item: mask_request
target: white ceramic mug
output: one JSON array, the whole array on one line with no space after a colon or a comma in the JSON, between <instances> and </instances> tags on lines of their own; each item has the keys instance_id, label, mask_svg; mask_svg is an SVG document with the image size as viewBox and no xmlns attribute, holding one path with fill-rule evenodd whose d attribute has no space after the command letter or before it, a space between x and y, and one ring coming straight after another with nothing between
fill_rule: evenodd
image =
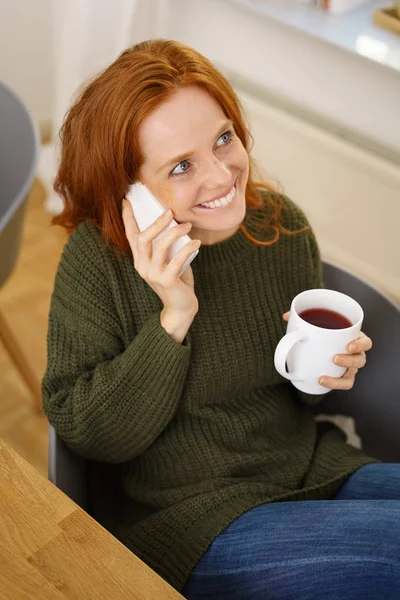
<instances>
[{"instance_id":1,"label":"white ceramic mug","mask_svg":"<svg viewBox=\"0 0 400 600\"><path fill-rule=\"evenodd\" d=\"M282 376L290 380L297 389L309 394L319 394L328 393L329 389L318 384L318 379L322 376L341 377L346 369L333 364L333 359L336 354L347 354L346 345L359 337L364 315L361 306L352 298L342 293L326 289L311 289L298 294L292 301L286 335L278 343L275 353L275 367ZM347 318L352 325L342 329L327 329L310 324L299 316L304 311L310 309L327 309L338 313Z\"/></svg>"}]
</instances>

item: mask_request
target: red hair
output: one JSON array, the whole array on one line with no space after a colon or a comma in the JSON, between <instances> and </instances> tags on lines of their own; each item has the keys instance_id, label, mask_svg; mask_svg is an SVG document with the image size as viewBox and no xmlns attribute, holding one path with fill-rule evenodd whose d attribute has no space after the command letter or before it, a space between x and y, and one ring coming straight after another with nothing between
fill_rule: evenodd
<instances>
[{"instance_id":1,"label":"red hair","mask_svg":"<svg viewBox=\"0 0 400 600\"><path fill-rule=\"evenodd\" d=\"M63 226L70 233L83 221L89 219L100 229L105 240L123 252L130 251L121 215L121 202L127 191L129 185L135 181L143 159L138 142L138 128L142 120L179 88L194 85L201 86L218 102L228 119L233 121L236 134L248 152L250 137L246 128L241 105L229 82L206 58L193 49L176 41L156 39L140 43L125 51L106 69L87 84L67 114L60 132L61 148L61 160L53 188L64 200L63 212L52 219L52 223ZM271 215L265 224L274 231L273 240L260 242L252 237L241 224L242 232L256 244L269 245L279 239L279 233L298 233L286 230L279 222L281 207L279 195L261 195L261 189L274 191L267 183L253 180L254 163L250 156L250 169L246 192L246 205L250 208L262 208L266 202L271 203Z\"/></svg>"}]
</instances>

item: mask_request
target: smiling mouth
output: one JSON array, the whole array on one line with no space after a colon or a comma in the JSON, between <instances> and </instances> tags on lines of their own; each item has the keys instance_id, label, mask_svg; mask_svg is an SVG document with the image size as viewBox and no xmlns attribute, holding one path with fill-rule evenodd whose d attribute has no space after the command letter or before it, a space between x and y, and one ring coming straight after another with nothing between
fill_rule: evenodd
<instances>
[{"instance_id":1,"label":"smiling mouth","mask_svg":"<svg viewBox=\"0 0 400 600\"><path fill-rule=\"evenodd\" d=\"M206 209L211 210L224 207L228 205L232 202L236 195L237 190L236 189L236 181L232 188L227 195L219 199L204 203L201 203L195 206L197 207L201 207Z\"/></svg>"}]
</instances>

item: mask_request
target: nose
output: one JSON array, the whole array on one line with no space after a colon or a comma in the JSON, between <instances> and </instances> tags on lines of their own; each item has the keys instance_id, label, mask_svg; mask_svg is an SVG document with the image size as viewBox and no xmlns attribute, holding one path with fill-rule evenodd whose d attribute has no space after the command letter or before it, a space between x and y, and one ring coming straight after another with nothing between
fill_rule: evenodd
<instances>
[{"instance_id":1,"label":"nose","mask_svg":"<svg viewBox=\"0 0 400 600\"><path fill-rule=\"evenodd\" d=\"M205 186L208 189L218 192L219 190L222 191L230 185L232 181L232 175L228 166L214 156L204 167L204 173L203 182Z\"/></svg>"}]
</instances>

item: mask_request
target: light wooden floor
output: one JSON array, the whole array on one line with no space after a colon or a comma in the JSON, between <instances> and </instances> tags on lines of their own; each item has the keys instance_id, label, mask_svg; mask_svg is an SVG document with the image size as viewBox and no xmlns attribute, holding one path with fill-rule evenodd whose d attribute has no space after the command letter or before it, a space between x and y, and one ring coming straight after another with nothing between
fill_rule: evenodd
<instances>
[{"instance_id":1,"label":"light wooden floor","mask_svg":"<svg viewBox=\"0 0 400 600\"><path fill-rule=\"evenodd\" d=\"M54 278L60 255L67 236L59 227L50 226L50 215L44 211L43 205L45 194L40 182L36 181L33 187L28 204L20 256L13 274L0 291L0 307L14 333L24 349L37 376L41 380L46 366L46 342L48 313ZM30 393L0 342L0 436L22 456L43 474L47 475L47 454L48 432L46 417L36 412Z\"/></svg>"}]
</instances>

